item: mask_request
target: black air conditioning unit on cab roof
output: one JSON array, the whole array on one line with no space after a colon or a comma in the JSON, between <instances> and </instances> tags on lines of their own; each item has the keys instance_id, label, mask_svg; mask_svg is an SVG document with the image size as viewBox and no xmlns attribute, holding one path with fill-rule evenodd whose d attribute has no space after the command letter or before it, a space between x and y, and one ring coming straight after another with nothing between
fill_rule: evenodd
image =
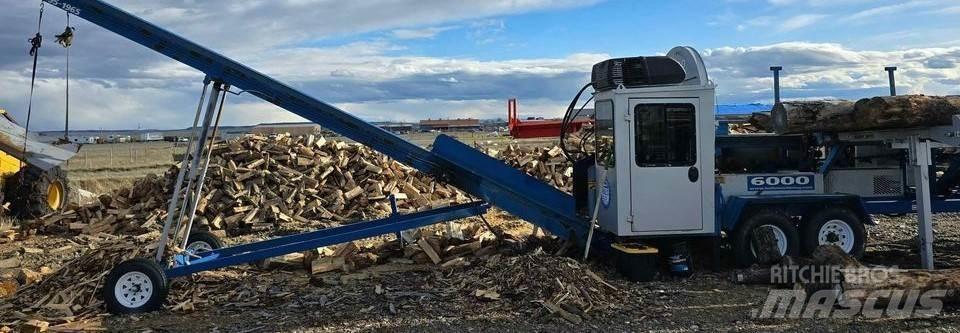
<instances>
[{"instance_id":1,"label":"black air conditioning unit on cab roof","mask_svg":"<svg viewBox=\"0 0 960 333\"><path fill-rule=\"evenodd\" d=\"M682 66L674 60L665 56L653 56L651 57L637 57L609 59L594 65L592 71L592 80L593 86L596 91L615 89L621 85L627 88L655 85L674 84L680 83L685 79L686 75Z\"/></svg>"}]
</instances>

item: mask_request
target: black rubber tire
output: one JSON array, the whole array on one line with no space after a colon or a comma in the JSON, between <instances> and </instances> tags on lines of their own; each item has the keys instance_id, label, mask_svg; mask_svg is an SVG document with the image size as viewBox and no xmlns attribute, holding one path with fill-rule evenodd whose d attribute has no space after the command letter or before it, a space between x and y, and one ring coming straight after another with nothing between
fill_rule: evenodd
<instances>
[{"instance_id":1,"label":"black rubber tire","mask_svg":"<svg viewBox=\"0 0 960 333\"><path fill-rule=\"evenodd\" d=\"M36 218L61 209L67 205L70 189L66 173L59 166L46 171L31 166L27 166L19 172L8 177L5 182L4 191L4 198L11 203L11 211L14 216L20 218ZM51 208L47 202L47 192L50 185L58 181L62 187L63 193L59 207ZM24 185L21 190L21 176Z\"/></svg>"},{"instance_id":2,"label":"black rubber tire","mask_svg":"<svg viewBox=\"0 0 960 333\"><path fill-rule=\"evenodd\" d=\"M204 242L210 245L211 249L215 250L223 247L223 243L218 237L211 233L207 231L198 230L190 233L187 244L188 248L193 242Z\"/></svg>"},{"instance_id":3,"label":"black rubber tire","mask_svg":"<svg viewBox=\"0 0 960 333\"><path fill-rule=\"evenodd\" d=\"M800 245L799 232L793 222L785 215L779 212L772 210L762 210L751 214L743 219L739 226L734 230L732 240L733 250L737 266L742 267L749 267L756 262L756 257L751 248L751 236L755 228L766 225L772 225L782 230L788 240L786 256L797 256L800 251Z\"/></svg>"},{"instance_id":4,"label":"black rubber tire","mask_svg":"<svg viewBox=\"0 0 960 333\"><path fill-rule=\"evenodd\" d=\"M816 213L804 222L802 226L802 237L803 249L805 254L811 254L820 245L819 240L819 234L820 228L830 220L841 220L851 227L855 238L852 249L849 253L852 257L861 258L865 250L865 243L866 237L865 228L860 218L852 210L842 207L830 207Z\"/></svg>"},{"instance_id":5,"label":"black rubber tire","mask_svg":"<svg viewBox=\"0 0 960 333\"><path fill-rule=\"evenodd\" d=\"M127 314L148 312L156 310L161 308L165 301L168 293L169 283L162 268L158 263L151 259L143 258L137 258L131 260L125 261L115 267L108 275L103 290L103 298L108 311L113 314ZM154 287L147 302L141 306L132 308L122 305L116 297L114 290L116 285L124 274L135 271L143 273L150 279L151 283Z\"/></svg>"}]
</instances>

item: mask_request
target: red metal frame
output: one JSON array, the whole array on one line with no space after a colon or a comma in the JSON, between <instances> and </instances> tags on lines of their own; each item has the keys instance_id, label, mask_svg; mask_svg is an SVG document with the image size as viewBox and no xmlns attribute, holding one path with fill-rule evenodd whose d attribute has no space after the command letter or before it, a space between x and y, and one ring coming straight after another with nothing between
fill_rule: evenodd
<instances>
[{"instance_id":1,"label":"red metal frame","mask_svg":"<svg viewBox=\"0 0 960 333\"><path fill-rule=\"evenodd\" d=\"M558 119L536 120L519 120L518 113L517 101L514 97L508 100L508 126L510 135L516 138L531 138L554 137L559 137L561 132L562 120ZM576 132L585 124L592 123L592 120L584 118L573 119L569 125L569 132Z\"/></svg>"}]
</instances>

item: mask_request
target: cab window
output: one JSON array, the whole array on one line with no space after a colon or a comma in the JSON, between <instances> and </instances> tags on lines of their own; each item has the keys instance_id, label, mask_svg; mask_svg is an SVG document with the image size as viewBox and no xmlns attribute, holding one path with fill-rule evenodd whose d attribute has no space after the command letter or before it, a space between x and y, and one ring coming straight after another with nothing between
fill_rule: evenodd
<instances>
[{"instance_id":1,"label":"cab window","mask_svg":"<svg viewBox=\"0 0 960 333\"><path fill-rule=\"evenodd\" d=\"M635 118L636 162L639 167L657 167L690 166L696 164L696 135L695 108L693 104L671 103L664 104L641 104L636 106L634 110Z\"/></svg>"}]
</instances>

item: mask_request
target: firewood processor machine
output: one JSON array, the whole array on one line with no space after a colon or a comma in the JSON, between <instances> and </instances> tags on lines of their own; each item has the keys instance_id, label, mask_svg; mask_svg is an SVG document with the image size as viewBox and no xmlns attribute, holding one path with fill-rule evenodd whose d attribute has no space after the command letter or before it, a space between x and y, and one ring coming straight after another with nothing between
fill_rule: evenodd
<instances>
[{"instance_id":1,"label":"firewood processor machine","mask_svg":"<svg viewBox=\"0 0 960 333\"><path fill-rule=\"evenodd\" d=\"M156 257L124 261L110 272L103 290L108 310L114 313L144 312L161 308L172 278L321 247L484 214L491 204L604 258L616 258L617 266L628 278L647 279L659 268L634 259L658 255L660 249L704 240L743 266L757 259L750 236L759 228L771 228L781 254L798 255L822 244L835 244L854 256L864 253L865 224L874 224L870 214L902 214L918 212L920 246L924 267L933 268L931 213L960 211L960 199L955 194L960 165L946 153L960 145L960 119L951 126L854 133L818 133L814 135L732 135L714 114L715 90L700 55L691 47L676 47L663 56L611 59L594 65L592 79L580 92L592 85L595 114L592 138L596 153L575 160L574 194L567 194L445 135L439 135L428 150L101 0L43 0L48 3L204 73L204 86L193 124L194 133L175 184ZM460 189L479 199L475 202L408 214L395 214L380 219L224 248L211 234L191 229L220 117L221 106L227 93L248 93L312 121ZM575 98L565 118L576 118ZM170 258L163 255L168 248L178 249Z\"/></svg>"}]
</instances>

